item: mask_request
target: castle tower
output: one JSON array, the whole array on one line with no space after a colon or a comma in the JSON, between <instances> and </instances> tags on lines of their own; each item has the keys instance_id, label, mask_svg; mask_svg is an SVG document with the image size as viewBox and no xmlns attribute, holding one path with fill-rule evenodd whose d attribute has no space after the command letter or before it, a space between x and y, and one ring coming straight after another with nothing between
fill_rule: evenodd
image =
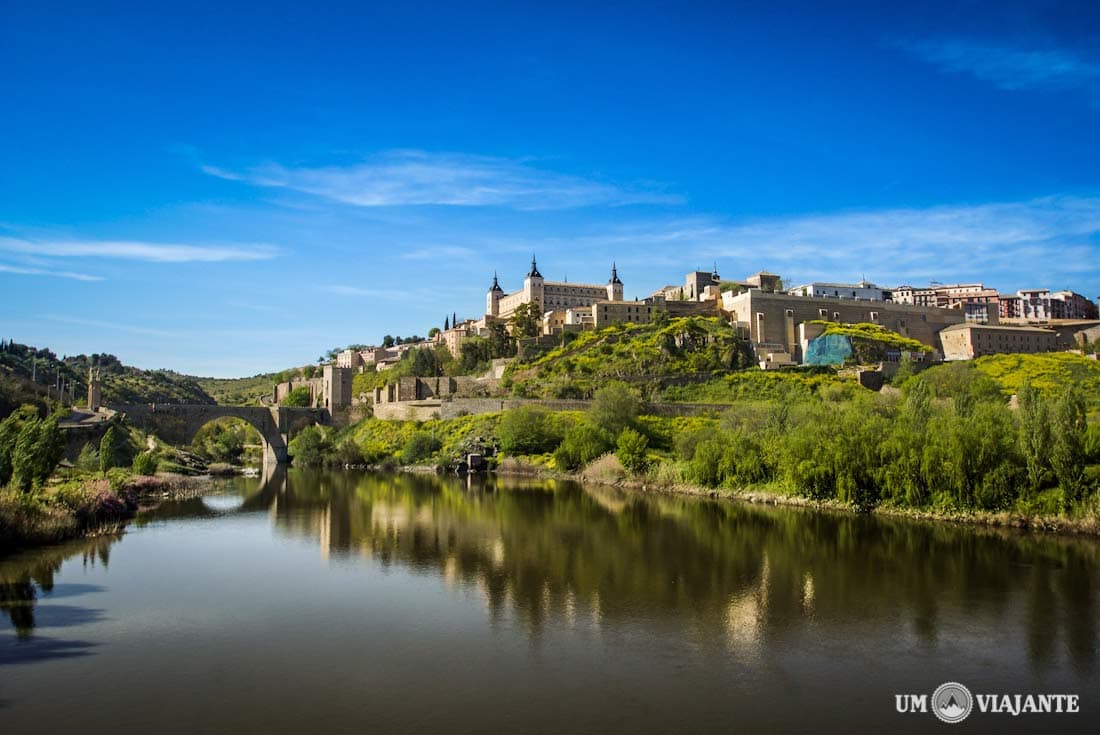
<instances>
[{"instance_id":1,"label":"castle tower","mask_svg":"<svg viewBox=\"0 0 1100 735\"><path fill-rule=\"evenodd\" d=\"M499 306L500 298L505 294L498 281L497 273L494 271L493 281L486 297L486 314L495 317L499 317Z\"/></svg>"},{"instance_id":2,"label":"castle tower","mask_svg":"<svg viewBox=\"0 0 1100 735\"><path fill-rule=\"evenodd\" d=\"M524 281L524 303L533 303L538 303L540 312L545 303L544 294L544 280L541 274L538 270L535 256L533 254L531 265L531 269Z\"/></svg>"},{"instance_id":3,"label":"castle tower","mask_svg":"<svg viewBox=\"0 0 1100 735\"><path fill-rule=\"evenodd\" d=\"M608 299L612 301L623 301L623 285L618 275L616 264L613 262L611 277L608 282L607 290L608 292Z\"/></svg>"},{"instance_id":4,"label":"castle tower","mask_svg":"<svg viewBox=\"0 0 1100 735\"><path fill-rule=\"evenodd\" d=\"M88 408L92 411L98 411L102 403L102 386L99 375L98 368L90 368L88 380Z\"/></svg>"}]
</instances>

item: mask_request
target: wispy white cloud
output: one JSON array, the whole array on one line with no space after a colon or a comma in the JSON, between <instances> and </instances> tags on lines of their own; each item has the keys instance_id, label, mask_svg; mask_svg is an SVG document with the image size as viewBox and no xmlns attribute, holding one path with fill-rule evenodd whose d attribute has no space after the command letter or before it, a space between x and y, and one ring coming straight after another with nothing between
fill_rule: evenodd
<instances>
[{"instance_id":1,"label":"wispy white cloud","mask_svg":"<svg viewBox=\"0 0 1100 735\"><path fill-rule=\"evenodd\" d=\"M960 39L932 39L920 41L898 41L894 45L945 71L968 74L1008 91L1031 89L1084 89L1100 97L1100 63L1083 57L1064 49L1031 49L1005 46Z\"/></svg>"},{"instance_id":2,"label":"wispy white cloud","mask_svg":"<svg viewBox=\"0 0 1100 735\"><path fill-rule=\"evenodd\" d=\"M270 259L278 255L278 248L265 244L229 245L199 245L129 241L43 239L34 241L18 238L0 237L0 250L34 256L123 259L162 263L253 261Z\"/></svg>"},{"instance_id":3,"label":"wispy white cloud","mask_svg":"<svg viewBox=\"0 0 1100 735\"><path fill-rule=\"evenodd\" d=\"M798 215L738 222L707 218L638 221L568 239L526 240L523 248L556 251L563 257L596 256L616 259L629 290L631 270L651 273L658 268L669 278L679 274L678 269L709 267L716 260L724 276L741 277L762 268L779 272L789 280L857 280L863 275L887 285L930 280L983 280L993 287L1012 290L1032 286L1073 287L1100 292L1100 198L1053 196L1027 201Z\"/></svg>"},{"instance_id":4,"label":"wispy white cloud","mask_svg":"<svg viewBox=\"0 0 1100 735\"><path fill-rule=\"evenodd\" d=\"M312 168L292 168L273 163L243 171L235 171L215 166L203 166L202 170L211 176L263 186L294 190L361 207L383 207L416 205L497 206L523 210L560 209L600 205L653 204L673 204L681 202L680 197L649 189L632 189L606 182L540 169L525 161L474 155L403 150L386 152L349 165Z\"/></svg>"},{"instance_id":5,"label":"wispy white cloud","mask_svg":"<svg viewBox=\"0 0 1100 735\"><path fill-rule=\"evenodd\" d=\"M68 271L60 271L35 267L27 267L4 264L0 264L0 272L21 275L25 275L54 277L89 282L100 281L104 280L103 277L84 273Z\"/></svg>"}]
</instances>

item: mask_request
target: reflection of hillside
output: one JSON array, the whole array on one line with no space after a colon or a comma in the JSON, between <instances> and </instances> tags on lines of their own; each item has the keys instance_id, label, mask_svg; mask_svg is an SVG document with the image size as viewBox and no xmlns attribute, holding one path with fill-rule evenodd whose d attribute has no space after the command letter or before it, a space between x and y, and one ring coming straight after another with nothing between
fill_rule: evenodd
<instances>
[{"instance_id":1,"label":"reflection of hillside","mask_svg":"<svg viewBox=\"0 0 1100 735\"><path fill-rule=\"evenodd\" d=\"M1080 667L1092 667L1097 638L1095 581L1099 555L1095 543L851 516L705 501L689 498L624 494L604 488L588 491L572 484L489 482L488 487L469 489L460 480L427 476L291 473L285 493L272 503L273 518L284 533L315 539L333 556L361 555L438 575L452 584L481 590L493 619L512 613L536 631L549 621L569 621L581 616L603 623L636 618L687 620L707 637L742 649L813 624L909 632L915 644L935 641L944 625L968 616L991 622L1026 619L1033 662L1040 664L1054 655L1063 634Z\"/></svg>"}]
</instances>

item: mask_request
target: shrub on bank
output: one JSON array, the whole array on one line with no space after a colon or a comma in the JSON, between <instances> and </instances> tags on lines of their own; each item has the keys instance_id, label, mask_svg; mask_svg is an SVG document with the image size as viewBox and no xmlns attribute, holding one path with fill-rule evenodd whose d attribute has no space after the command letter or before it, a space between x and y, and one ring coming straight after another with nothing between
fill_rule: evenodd
<instances>
[{"instance_id":1,"label":"shrub on bank","mask_svg":"<svg viewBox=\"0 0 1100 735\"><path fill-rule=\"evenodd\" d=\"M416 431L407 441L401 453L401 462L405 465L414 465L430 458L442 447L442 442L431 433L423 431Z\"/></svg>"},{"instance_id":2,"label":"shrub on bank","mask_svg":"<svg viewBox=\"0 0 1100 735\"><path fill-rule=\"evenodd\" d=\"M644 472L648 464L648 440L645 436L631 428L625 428L619 436L616 445L616 455L624 468L628 471L636 474Z\"/></svg>"},{"instance_id":3,"label":"shrub on bank","mask_svg":"<svg viewBox=\"0 0 1100 735\"><path fill-rule=\"evenodd\" d=\"M607 432L587 422L581 422L567 432L562 442L554 454L555 465L559 468L572 471L580 468L609 451L612 446L612 441Z\"/></svg>"},{"instance_id":4,"label":"shrub on bank","mask_svg":"<svg viewBox=\"0 0 1100 735\"><path fill-rule=\"evenodd\" d=\"M542 408L531 406L505 411L501 416L496 431L502 451L509 455L525 455L552 452L562 441L563 433L550 412Z\"/></svg>"},{"instance_id":5,"label":"shrub on bank","mask_svg":"<svg viewBox=\"0 0 1100 735\"><path fill-rule=\"evenodd\" d=\"M132 469L135 474L148 476L156 474L158 464L157 459L151 452L144 452L135 456L132 466Z\"/></svg>"}]
</instances>

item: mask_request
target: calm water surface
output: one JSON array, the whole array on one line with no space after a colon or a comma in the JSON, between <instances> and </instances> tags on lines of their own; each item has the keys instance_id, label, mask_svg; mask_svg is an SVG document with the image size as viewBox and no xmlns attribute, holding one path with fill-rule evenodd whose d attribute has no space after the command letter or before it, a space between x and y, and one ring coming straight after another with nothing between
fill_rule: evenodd
<instances>
[{"instance_id":1,"label":"calm water surface","mask_svg":"<svg viewBox=\"0 0 1100 735\"><path fill-rule=\"evenodd\" d=\"M294 471L267 481L236 479L215 496L163 505L131 525L124 536L41 549L0 561L0 733L378 732L383 733L616 733L933 732L947 729L930 714L902 715L894 712L894 693L927 693L946 680L961 681L976 692L1060 692L1080 694L1083 712L1075 716L971 716L957 732L1087 732L1100 728L1098 657L1100 543L671 497L629 495L601 488L492 479L471 485L456 479Z\"/></svg>"}]
</instances>

